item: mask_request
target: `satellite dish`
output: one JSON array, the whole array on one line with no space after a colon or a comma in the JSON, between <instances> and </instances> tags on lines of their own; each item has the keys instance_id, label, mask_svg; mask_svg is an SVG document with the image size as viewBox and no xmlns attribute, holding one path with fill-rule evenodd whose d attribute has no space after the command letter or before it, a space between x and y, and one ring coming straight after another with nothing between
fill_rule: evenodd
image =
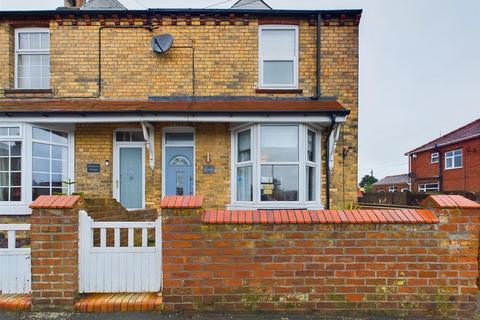
<instances>
[{"instance_id":1,"label":"satellite dish","mask_svg":"<svg viewBox=\"0 0 480 320\"><path fill-rule=\"evenodd\" d=\"M151 46L154 52L161 54L166 52L172 47L174 40L173 36L169 34L164 34L153 37L151 41Z\"/></svg>"}]
</instances>

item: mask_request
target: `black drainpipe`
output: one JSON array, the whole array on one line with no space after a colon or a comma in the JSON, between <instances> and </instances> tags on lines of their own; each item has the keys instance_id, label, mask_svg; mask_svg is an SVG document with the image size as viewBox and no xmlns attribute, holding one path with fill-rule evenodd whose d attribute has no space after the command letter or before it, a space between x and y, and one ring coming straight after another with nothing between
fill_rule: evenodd
<instances>
[{"instance_id":1,"label":"black drainpipe","mask_svg":"<svg viewBox=\"0 0 480 320\"><path fill-rule=\"evenodd\" d=\"M325 147L326 161L326 209L329 210L330 208L330 187L331 183L330 178L330 137L334 129L334 128L336 121L336 114L332 112L331 117L331 124L328 129L327 131Z\"/></svg>"},{"instance_id":2,"label":"black drainpipe","mask_svg":"<svg viewBox=\"0 0 480 320\"><path fill-rule=\"evenodd\" d=\"M441 151L438 146L437 143L434 148L435 148L435 152L437 152L439 156L438 175L439 191L442 192L443 190L443 159Z\"/></svg>"},{"instance_id":3,"label":"black drainpipe","mask_svg":"<svg viewBox=\"0 0 480 320\"><path fill-rule=\"evenodd\" d=\"M317 15L317 62L316 83L316 95L310 98L313 100L318 100L321 96L321 24L322 20L321 15L319 12Z\"/></svg>"}]
</instances>

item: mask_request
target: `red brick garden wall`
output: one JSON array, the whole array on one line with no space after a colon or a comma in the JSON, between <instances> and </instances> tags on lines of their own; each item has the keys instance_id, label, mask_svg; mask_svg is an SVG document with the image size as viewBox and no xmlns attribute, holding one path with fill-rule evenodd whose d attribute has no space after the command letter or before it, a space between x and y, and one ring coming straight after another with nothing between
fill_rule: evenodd
<instances>
[{"instance_id":1,"label":"red brick garden wall","mask_svg":"<svg viewBox=\"0 0 480 320\"><path fill-rule=\"evenodd\" d=\"M360 314L443 316L455 319L472 319L476 308L478 265L478 209L436 209L440 224L270 224L244 225L204 224L201 219L202 209L163 209L163 234L164 302L166 310L253 310L318 311L324 314Z\"/></svg>"}]
</instances>

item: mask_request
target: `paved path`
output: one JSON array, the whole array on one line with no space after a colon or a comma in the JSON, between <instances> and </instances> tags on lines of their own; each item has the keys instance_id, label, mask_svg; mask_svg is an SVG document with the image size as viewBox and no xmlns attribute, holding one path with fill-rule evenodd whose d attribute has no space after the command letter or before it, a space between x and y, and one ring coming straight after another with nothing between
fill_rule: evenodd
<instances>
[{"instance_id":1,"label":"paved path","mask_svg":"<svg viewBox=\"0 0 480 320\"><path fill-rule=\"evenodd\" d=\"M0 312L0 320L111 320L201 320L290 320L391 320L394 318L376 317L354 317L327 317L319 315L295 315L279 313L246 313L242 314L220 313L192 313L188 314L178 313L36 313L32 312L18 313L8 313Z\"/></svg>"}]
</instances>

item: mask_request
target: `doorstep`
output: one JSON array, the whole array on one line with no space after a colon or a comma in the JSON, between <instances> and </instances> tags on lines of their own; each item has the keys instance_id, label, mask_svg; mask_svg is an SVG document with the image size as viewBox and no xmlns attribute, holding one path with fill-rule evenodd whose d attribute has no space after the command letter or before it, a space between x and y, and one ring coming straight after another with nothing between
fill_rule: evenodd
<instances>
[{"instance_id":1,"label":"doorstep","mask_svg":"<svg viewBox=\"0 0 480 320\"><path fill-rule=\"evenodd\" d=\"M31 306L31 296L28 294L0 294L0 310L9 311L26 311L30 310Z\"/></svg>"},{"instance_id":2,"label":"doorstep","mask_svg":"<svg viewBox=\"0 0 480 320\"><path fill-rule=\"evenodd\" d=\"M100 294L94 293L92 294L84 294L75 304L75 311L80 312L138 312L157 311L161 311L163 299L162 298L161 293L102 293Z\"/></svg>"}]
</instances>

